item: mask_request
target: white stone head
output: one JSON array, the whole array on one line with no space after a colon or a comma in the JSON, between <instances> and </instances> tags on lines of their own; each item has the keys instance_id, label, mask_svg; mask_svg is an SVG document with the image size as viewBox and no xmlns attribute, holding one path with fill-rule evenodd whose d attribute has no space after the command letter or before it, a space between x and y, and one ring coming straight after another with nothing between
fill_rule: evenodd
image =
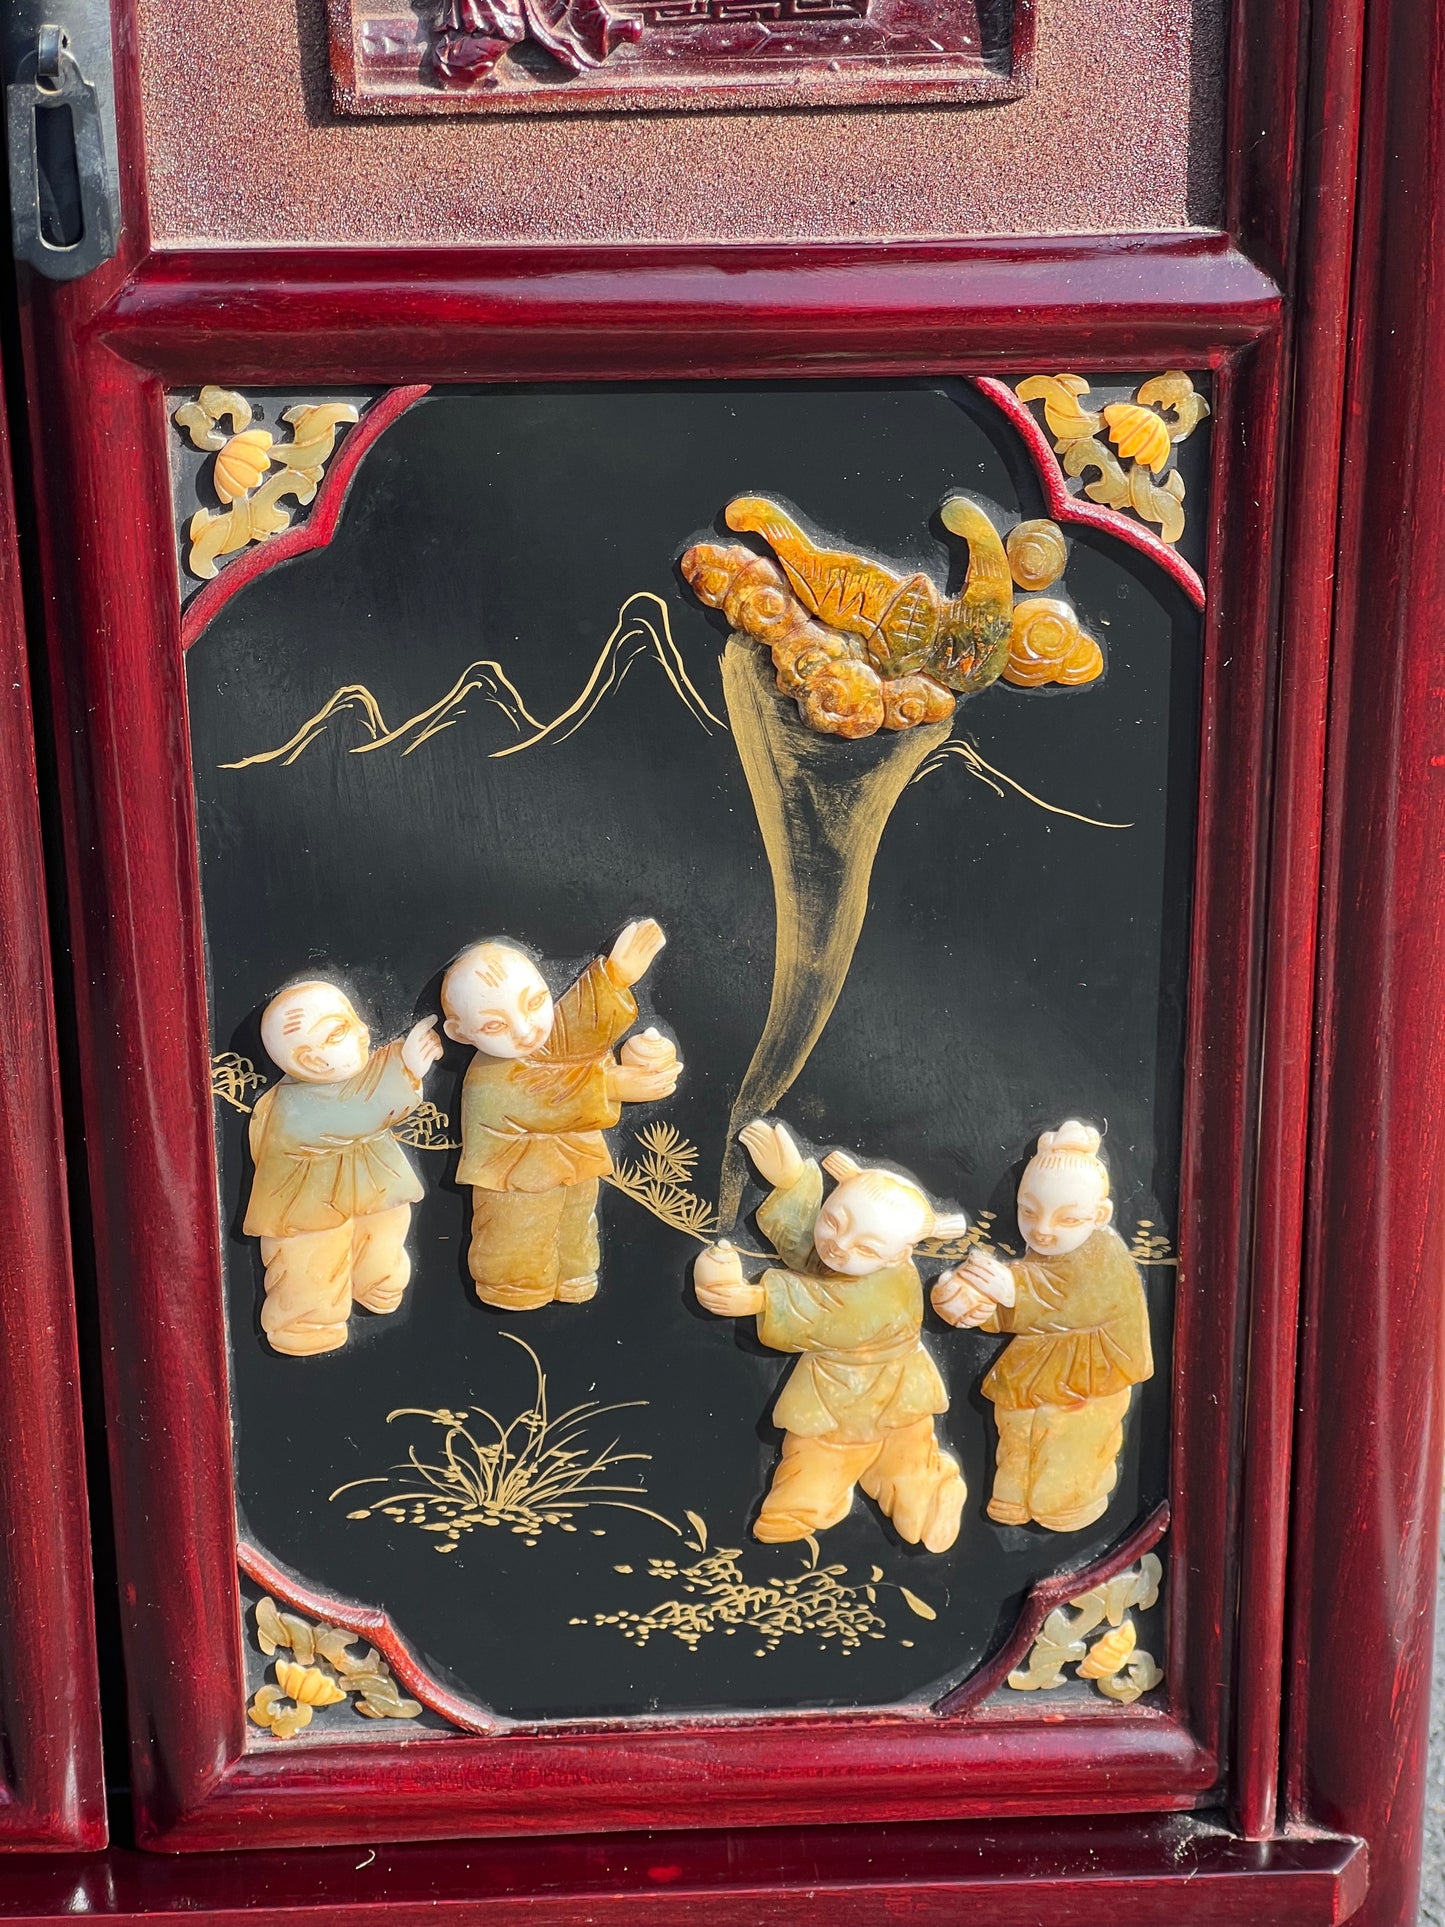
<instances>
[{"instance_id":1,"label":"white stone head","mask_svg":"<svg viewBox=\"0 0 1445 1927\"><path fill-rule=\"evenodd\" d=\"M1111 1223L1113 1214L1108 1171L1099 1155L1101 1133L1077 1120L1068 1120L1055 1130L1043 1133L1021 1181L1017 1202L1017 1220L1028 1247L1042 1256L1059 1257L1077 1250L1098 1229Z\"/></svg>"},{"instance_id":2,"label":"white stone head","mask_svg":"<svg viewBox=\"0 0 1445 1927\"><path fill-rule=\"evenodd\" d=\"M880 1168L863 1168L845 1153L835 1152L823 1160L824 1168L839 1181L822 1205L814 1226L814 1247L829 1271L856 1278L904 1261L924 1237L960 1235L968 1226L963 1214L938 1215L922 1189L900 1174Z\"/></svg>"},{"instance_id":3,"label":"white stone head","mask_svg":"<svg viewBox=\"0 0 1445 1927\"><path fill-rule=\"evenodd\" d=\"M370 1035L345 993L331 983L314 979L288 987L271 999L261 1017L261 1037L267 1052L284 1073L297 1080L323 1084L340 1083L360 1073L370 1054Z\"/></svg>"},{"instance_id":4,"label":"white stone head","mask_svg":"<svg viewBox=\"0 0 1445 1927\"><path fill-rule=\"evenodd\" d=\"M542 1047L551 1032L554 1015L551 993L532 959L521 950L504 942L488 941L469 946L450 965L442 982L441 999L445 1015L444 1029L448 1036L496 1058L521 1059Z\"/></svg>"}]
</instances>

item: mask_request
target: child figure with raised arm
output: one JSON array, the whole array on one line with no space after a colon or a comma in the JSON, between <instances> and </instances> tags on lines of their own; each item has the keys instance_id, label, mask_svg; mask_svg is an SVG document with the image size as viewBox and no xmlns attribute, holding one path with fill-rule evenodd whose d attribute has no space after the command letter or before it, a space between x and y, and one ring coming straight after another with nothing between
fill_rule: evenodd
<instances>
[{"instance_id":1,"label":"child figure with raised arm","mask_svg":"<svg viewBox=\"0 0 1445 1927\"><path fill-rule=\"evenodd\" d=\"M595 959L556 1003L532 958L514 944L494 940L469 946L446 970L441 993L447 1036L476 1048L462 1088L460 1183L472 1186L473 1211L468 1266L480 1300L509 1312L536 1309L555 1301L581 1304L597 1293L600 1252L596 1212L600 1180L615 1168L603 1133L618 1123L623 1103L655 1101L673 1094L682 1067L673 1044L653 1028L627 1040L616 1057L611 1053L638 1018L632 990L666 942L659 924L648 918L627 925L606 957Z\"/></svg>"},{"instance_id":2,"label":"child figure with raised arm","mask_svg":"<svg viewBox=\"0 0 1445 1927\"><path fill-rule=\"evenodd\" d=\"M420 1103L424 1076L443 1050L431 1018L423 1019L401 1040L372 1052L369 1033L344 991L319 979L295 985L273 997L261 1017L262 1042L284 1077L256 1101L249 1131L255 1169L243 1231L259 1238L266 1292L260 1323L274 1351L304 1357L345 1344L353 1301L376 1313L392 1313L400 1303L412 1270L405 1248L413 1203L423 1197L420 1181L390 1130Z\"/></svg>"},{"instance_id":3,"label":"child figure with raised arm","mask_svg":"<svg viewBox=\"0 0 1445 1927\"><path fill-rule=\"evenodd\" d=\"M859 1483L906 1541L942 1553L956 1541L967 1490L956 1461L936 1442L934 1416L949 1409L947 1390L922 1339L923 1289L911 1256L920 1239L960 1234L967 1226L962 1216L940 1217L920 1188L894 1171L864 1168L842 1152L806 1161L785 1126L757 1120L740 1135L762 1177L773 1187L756 1218L781 1260L753 1283L744 1277L740 1253L726 1240L707 1248L694 1263L698 1302L720 1316L755 1316L762 1344L801 1355L776 1403L772 1419L785 1432L781 1457L752 1533L766 1544L800 1540L835 1525L848 1514ZM823 1169L838 1181L825 1201Z\"/></svg>"},{"instance_id":4,"label":"child figure with raised arm","mask_svg":"<svg viewBox=\"0 0 1445 1927\"><path fill-rule=\"evenodd\" d=\"M994 1404L999 1433L996 1473L987 1513L1001 1524L1037 1523L1058 1532L1078 1531L1102 1517L1117 1481L1117 1462L1133 1387L1153 1374L1147 1303L1139 1270L1113 1227L1108 1171L1099 1155L1100 1133L1074 1119L1043 1135L1019 1185L1016 1217L1027 1248L1024 1257L1007 1264L976 1250L960 1266L939 1276L931 1300L939 1315L953 1325L1015 1334L983 1381L982 1391Z\"/></svg>"}]
</instances>

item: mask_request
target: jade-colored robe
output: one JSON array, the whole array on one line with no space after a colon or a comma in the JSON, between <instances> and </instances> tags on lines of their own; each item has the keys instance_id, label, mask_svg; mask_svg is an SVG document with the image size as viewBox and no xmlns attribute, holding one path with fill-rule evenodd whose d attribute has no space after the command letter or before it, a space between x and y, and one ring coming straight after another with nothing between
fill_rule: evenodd
<instances>
[{"instance_id":1,"label":"jade-colored robe","mask_svg":"<svg viewBox=\"0 0 1445 1927\"><path fill-rule=\"evenodd\" d=\"M810 1159L793 1185L775 1190L758 1212L758 1224L785 1262L761 1275L766 1302L756 1321L760 1341L774 1350L802 1353L773 1409L773 1422L798 1437L828 1436L840 1442L863 1442L948 1409L948 1396L938 1370L921 1340L924 1306L921 1278L910 1260L858 1278L829 1272L818 1257L811 1238L823 1195L821 1167Z\"/></svg>"},{"instance_id":2,"label":"jade-colored robe","mask_svg":"<svg viewBox=\"0 0 1445 1927\"><path fill-rule=\"evenodd\" d=\"M247 1235L282 1238L336 1228L347 1221L421 1199L423 1186L390 1129L416 1109L423 1087L402 1062L400 1041L374 1052L358 1075L338 1084L314 1083L287 1076L257 1100L249 1129L255 1171L243 1229Z\"/></svg>"},{"instance_id":3,"label":"jade-colored robe","mask_svg":"<svg viewBox=\"0 0 1445 1927\"><path fill-rule=\"evenodd\" d=\"M614 982L603 959L595 960L556 1004L552 1029L544 1046L524 1059L499 1059L478 1051L464 1079L461 1103L462 1152L457 1171L457 1182L489 1190L539 1192L600 1178L614 1169L603 1131L617 1124L621 1111L611 1050L637 1020L637 1005L630 991Z\"/></svg>"},{"instance_id":4,"label":"jade-colored robe","mask_svg":"<svg viewBox=\"0 0 1445 1927\"><path fill-rule=\"evenodd\" d=\"M1033 1252L1009 1264L1017 1294L1013 1307L1000 1307L980 1329L1017 1334L985 1377L981 1391L998 1406L1014 1410L1077 1405L1089 1399L1120 1393L1152 1376L1153 1366L1147 1307L1140 1274L1123 1241L1110 1226L1097 1229L1076 1251L1055 1259Z\"/></svg>"}]
</instances>

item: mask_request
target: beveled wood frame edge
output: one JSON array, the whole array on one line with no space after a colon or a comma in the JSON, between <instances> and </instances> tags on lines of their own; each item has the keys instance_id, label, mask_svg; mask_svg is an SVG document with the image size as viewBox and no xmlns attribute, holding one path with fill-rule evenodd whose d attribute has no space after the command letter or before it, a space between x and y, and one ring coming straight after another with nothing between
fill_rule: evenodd
<instances>
[{"instance_id":1,"label":"beveled wood frame edge","mask_svg":"<svg viewBox=\"0 0 1445 1927\"><path fill-rule=\"evenodd\" d=\"M111 1927L148 1927L181 1914L197 1927L443 1927L633 1927L759 1927L762 1921L876 1927L883 1920L912 1927L957 1927L962 1920L1031 1927L1043 1919L1069 1927L1117 1927L1122 1915L1146 1927L1187 1920L1197 1927L1332 1927L1354 1916L1367 1896L1368 1856L1364 1843L1347 1837L1297 1832L1261 1847L1239 1841L1214 1814L1036 1823L1004 1820L804 1830L773 1827L749 1832L526 1839L425 1845L169 1857L118 1848L99 1858L50 1861L13 1869L0 1903L4 1927L38 1927L78 1911Z\"/></svg>"},{"instance_id":2,"label":"beveled wood frame edge","mask_svg":"<svg viewBox=\"0 0 1445 1927\"><path fill-rule=\"evenodd\" d=\"M0 1111L0 1292L5 1308L0 1362L0 1730L0 1849L50 1851L104 1846L106 1826L79 1377L45 875L9 435L0 392L0 1058L8 1093Z\"/></svg>"}]
</instances>

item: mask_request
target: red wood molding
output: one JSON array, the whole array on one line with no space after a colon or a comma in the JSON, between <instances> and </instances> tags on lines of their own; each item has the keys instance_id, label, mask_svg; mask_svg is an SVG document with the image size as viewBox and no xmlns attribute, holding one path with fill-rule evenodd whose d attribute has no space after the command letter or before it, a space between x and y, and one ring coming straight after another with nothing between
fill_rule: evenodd
<instances>
[{"instance_id":1,"label":"red wood molding","mask_svg":"<svg viewBox=\"0 0 1445 1927\"><path fill-rule=\"evenodd\" d=\"M90 1531L86 1495L48 920L25 632L6 421L0 402L0 1062L6 1080L0 1110L0 1302L4 1305L0 1380L0 1848L100 1847L106 1836L99 1730L99 1699L91 1604Z\"/></svg>"},{"instance_id":2,"label":"red wood molding","mask_svg":"<svg viewBox=\"0 0 1445 1927\"><path fill-rule=\"evenodd\" d=\"M1279 287L1218 234L1176 234L762 246L725 244L418 250L388 256L353 250L201 252L143 258L107 299L97 290L96 343L176 385L210 381L220 366L235 383L335 384L339 369L356 385L438 380L699 379L1053 370L1060 352L1095 369L1153 366L1214 367L1281 325Z\"/></svg>"},{"instance_id":3,"label":"red wood molding","mask_svg":"<svg viewBox=\"0 0 1445 1927\"><path fill-rule=\"evenodd\" d=\"M954 1927L980 1920L990 1927L1180 1927L1333 1927L1356 1916L1367 1888L1367 1851L1354 1839L1303 1835L1255 1847L1232 1838L1214 1815L1061 1822L1003 1821L800 1831L777 1827L756 1832L508 1842L171 1857L114 1850L103 1857L10 1867L0 1892L0 1924L19 1927L79 1916L113 1927L153 1927L171 1919L191 1927L630 1927L921 1927Z\"/></svg>"}]
</instances>

